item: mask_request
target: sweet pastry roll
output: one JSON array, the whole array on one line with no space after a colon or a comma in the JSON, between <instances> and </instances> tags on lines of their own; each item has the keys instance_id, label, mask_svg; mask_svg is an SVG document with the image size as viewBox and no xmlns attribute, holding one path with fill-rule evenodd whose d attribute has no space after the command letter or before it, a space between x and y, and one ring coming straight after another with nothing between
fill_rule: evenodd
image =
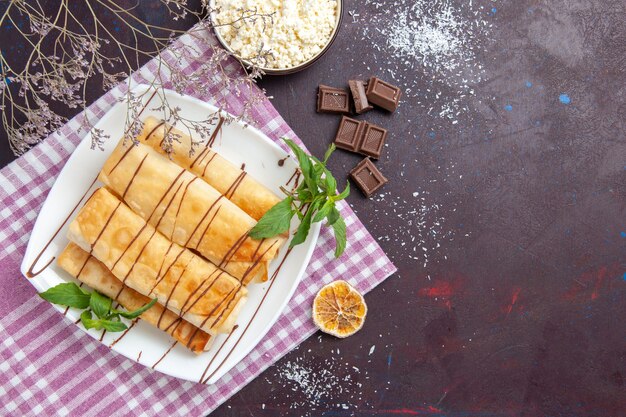
<instances>
[{"instance_id":1,"label":"sweet pastry roll","mask_svg":"<svg viewBox=\"0 0 626 417\"><path fill-rule=\"evenodd\" d=\"M280 236L268 239L254 240L248 236L249 230L255 225L256 221L212 187L187 170L178 166L150 147L141 143L135 144L120 142L100 172L99 179L134 211L173 242L197 252L213 263L237 277L246 284L255 278L263 280L267 277L267 263L275 258L285 238Z\"/></svg>"},{"instance_id":2,"label":"sweet pastry roll","mask_svg":"<svg viewBox=\"0 0 626 417\"><path fill-rule=\"evenodd\" d=\"M75 244L70 242L57 259L57 264L71 275L90 287L116 301L129 311L135 310L149 303L151 299L126 286L107 269L105 265ZM172 337L198 355L208 349L212 341L212 336L157 303L141 315L141 319L171 335Z\"/></svg>"},{"instance_id":3,"label":"sweet pastry roll","mask_svg":"<svg viewBox=\"0 0 626 417\"><path fill-rule=\"evenodd\" d=\"M189 170L200 177L227 198L256 220L260 219L268 210L281 200L278 196L238 167L214 151L207 145L201 145L191 153L192 138L187 134L153 117L148 117L144 122L144 129L137 139L153 148L159 153L167 154L161 145L168 131L177 138L171 144L171 159L178 165Z\"/></svg>"}]
</instances>

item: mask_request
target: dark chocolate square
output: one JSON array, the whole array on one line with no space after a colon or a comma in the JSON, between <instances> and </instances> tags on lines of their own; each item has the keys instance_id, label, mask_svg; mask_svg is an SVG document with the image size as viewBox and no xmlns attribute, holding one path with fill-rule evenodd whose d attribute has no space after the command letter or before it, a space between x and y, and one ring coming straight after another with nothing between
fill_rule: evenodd
<instances>
[{"instance_id":1,"label":"dark chocolate square","mask_svg":"<svg viewBox=\"0 0 626 417\"><path fill-rule=\"evenodd\" d=\"M363 131L363 135L358 152L376 159L380 157L387 135L387 130L379 126L365 122L365 127Z\"/></svg>"},{"instance_id":2,"label":"dark chocolate square","mask_svg":"<svg viewBox=\"0 0 626 417\"><path fill-rule=\"evenodd\" d=\"M369 197L384 185L388 181L376 167L369 158L365 158L354 168L350 172L350 176L357 186L363 193L367 197Z\"/></svg>"},{"instance_id":3,"label":"dark chocolate square","mask_svg":"<svg viewBox=\"0 0 626 417\"><path fill-rule=\"evenodd\" d=\"M350 113L350 101L348 92L342 89L339 89L323 85L319 85L318 91L317 112L334 113Z\"/></svg>"},{"instance_id":4,"label":"dark chocolate square","mask_svg":"<svg viewBox=\"0 0 626 417\"><path fill-rule=\"evenodd\" d=\"M366 88L364 82L360 80L350 80L349 85L353 100L354 107L357 114L361 114L373 109L373 106L369 104L366 94Z\"/></svg>"},{"instance_id":5,"label":"dark chocolate square","mask_svg":"<svg viewBox=\"0 0 626 417\"><path fill-rule=\"evenodd\" d=\"M396 86L381 80L376 77L372 77L368 83L366 93L368 101L382 108L392 112L396 110L398 106L401 94L400 89Z\"/></svg>"},{"instance_id":6,"label":"dark chocolate square","mask_svg":"<svg viewBox=\"0 0 626 417\"><path fill-rule=\"evenodd\" d=\"M355 152L359 150L365 126L365 122L356 120L345 116L343 116L340 122L334 142L337 148Z\"/></svg>"}]
</instances>

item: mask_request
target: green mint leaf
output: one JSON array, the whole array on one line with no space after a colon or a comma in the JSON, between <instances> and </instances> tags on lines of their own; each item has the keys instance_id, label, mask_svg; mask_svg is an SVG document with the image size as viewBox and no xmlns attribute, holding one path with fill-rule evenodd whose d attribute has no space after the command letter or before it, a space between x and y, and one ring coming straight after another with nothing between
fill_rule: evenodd
<instances>
[{"instance_id":1,"label":"green mint leaf","mask_svg":"<svg viewBox=\"0 0 626 417\"><path fill-rule=\"evenodd\" d=\"M292 208L293 198L289 196L269 209L264 215L250 231L249 236L254 239L270 238L289 231L290 221L294 214L294 209Z\"/></svg>"},{"instance_id":2,"label":"green mint leaf","mask_svg":"<svg viewBox=\"0 0 626 417\"><path fill-rule=\"evenodd\" d=\"M40 297L49 302L56 304L82 309L89 307L90 298L90 294L82 289L71 281L70 283L65 283L59 284L39 294Z\"/></svg>"},{"instance_id":3,"label":"green mint leaf","mask_svg":"<svg viewBox=\"0 0 626 417\"><path fill-rule=\"evenodd\" d=\"M333 206L326 217L327 217L328 225L331 226L338 221L339 218L341 218L341 215L337 208L333 205Z\"/></svg>"},{"instance_id":4,"label":"green mint leaf","mask_svg":"<svg viewBox=\"0 0 626 417\"><path fill-rule=\"evenodd\" d=\"M113 310L114 313L131 320L136 318L138 317L157 303L157 298L154 298L148 303L138 309L135 310L130 312L117 310Z\"/></svg>"},{"instance_id":5,"label":"green mint leaf","mask_svg":"<svg viewBox=\"0 0 626 417\"><path fill-rule=\"evenodd\" d=\"M112 301L111 299L101 294L96 291L91 293L90 302L89 306L93 312L98 318L102 319L107 317L111 311Z\"/></svg>"},{"instance_id":6,"label":"green mint leaf","mask_svg":"<svg viewBox=\"0 0 626 417\"><path fill-rule=\"evenodd\" d=\"M81 313L80 319L83 325L86 329L90 329L93 328L99 329L96 324L97 320L93 320L92 318L92 314L91 310L86 310Z\"/></svg>"},{"instance_id":7,"label":"green mint leaf","mask_svg":"<svg viewBox=\"0 0 626 417\"><path fill-rule=\"evenodd\" d=\"M300 224L297 230L290 243L289 247L291 248L304 242L305 241L310 229L313 212L316 210L316 207L320 200L316 200L318 201L313 202L302 219Z\"/></svg>"},{"instance_id":8,"label":"green mint leaf","mask_svg":"<svg viewBox=\"0 0 626 417\"><path fill-rule=\"evenodd\" d=\"M337 183L334 177L328 172L327 172L325 177L325 181L327 194L329 196L335 196L337 192Z\"/></svg>"},{"instance_id":9,"label":"green mint leaf","mask_svg":"<svg viewBox=\"0 0 626 417\"><path fill-rule=\"evenodd\" d=\"M346 182L346 186L344 190L337 196L333 197L334 201L339 201L345 199L350 193L350 186L349 182Z\"/></svg>"},{"instance_id":10,"label":"green mint leaf","mask_svg":"<svg viewBox=\"0 0 626 417\"><path fill-rule=\"evenodd\" d=\"M313 223L321 221L329 214L331 210L334 206L334 202L331 200L327 200L314 216L312 221Z\"/></svg>"},{"instance_id":11,"label":"green mint leaf","mask_svg":"<svg viewBox=\"0 0 626 417\"><path fill-rule=\"evenodd\" d=\"M325 169L323 165L320 164L322 163L316 163L313 167L313 180L315 184L319 187L320 182L321 184L321 179L324 173L325 173Z\"/></svg>"},{"instance_id":12,"label":"green mint leaf","mask_svg":"<svg viewBox=\"0 0 626 417\"><path fill-rule=\"evenodd\" d=\"M126 324L120 321L117 321L102 319L97 320L97 321L100 327L105 329L110 332L118 332L126 330L128 328Z\"/></svg>"},{"instance_id":13,"label":"green mint leaf","mask_svg":"<svg viewBox=\"0 0 626 417\"><path fill-rule=\"evenodd\" d=\"M336 147L334 143L332 143L327 150L324 156L324 160L323 161L325 165L328 161L333 152L335 151Z\"/></svg>"},{"instance_id":14,"label":"green mint leaf","mask_svg":"<svg viewBox=\"0 0 626 417\"><path fill-rule=\"evenodd\" d=\"M346 226L342 217L338 217L332 225L334 232L335 239L336 245L335 254L335 258L339 258L343 253L346 247L347 240L346 233Z\"/></svg>"},{"instance_id":15,"label":"green mint leaf","mask_svg":"<svg viewBox=\"0 0 626 417\"><path fill-rule=\"evenodd\" d=\"M104 329L111 332L118 332L126 330L128 328L126 324L118 320L102 319L93 319L91 310L84 310L80 317L82 323L86 329L92 329L100 330Z\"/></svg>"},{"instance_id":16,"label":"green mint leaf","mask_svg":"<svg viewBox=\"0 0 626 417\"><path fill-rule=\"evenodd\" d=\"M297 157L303 177L304 177L304 181L311 192L317 191L317 184L313 178L313 165L309 156L296 143L289 139L284 138L285 143L287 144Z\"/></svg>"},{"instance_id":17,"label":"green mint leaf","mask_svg":"<svg viewBox=\"0 0 626 417\"><path fill-rule=\"evenodd\" d=\"M307 189L303 189L297 191L298 200L302 202L308 202L312 201L313 197L313 196L309 190Z\"/></svg>"}]
</instances>

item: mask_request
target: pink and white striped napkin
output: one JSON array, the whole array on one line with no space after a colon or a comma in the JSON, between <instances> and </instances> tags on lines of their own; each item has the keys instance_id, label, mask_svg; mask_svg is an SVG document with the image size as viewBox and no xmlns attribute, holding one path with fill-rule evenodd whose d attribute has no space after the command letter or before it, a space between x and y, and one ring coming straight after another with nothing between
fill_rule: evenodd
<instances>
[{"instance_id":1,"label":"pink and white striped napkin","mask_svg":"<svg viewBox=\"0 0 626 417\"><path fill-rule=\"evenodd\" d=\"M49 190L68 157L82 138L78 133L81 118L76 117L48 139L0 171L0 400L0 415L58 415L206 415L239 390L268 367L315 332L310 309L313 297L320 287L339 277L348 278L361 292L367 292L393 273L396 269L347 204L342 204L341 211L346 220L349 240L346 252L339 261L333 258L334 241L331 233L324 229L302 281L283 314L271 330L247 358L212 386L183 381L149 369L112 351L85 334L81 330L37 296L35 290L19 270L31 229ZM275 141L284 135L302 144L266 98L254 108L252 114L258 128ZM186 71L191 71L211 54L210 45L216 42L212 34L207 32L202 37L185 35L177 42L191 42L198 52L196 60L186 60ZM94 102L87 111L91 117L99 118L115 104L125 88L121 85ZM219 74L215 74L214 90L191 93L198 98L210 102L219 91ZM241 96L230 95L228 104L230 112L239 113L246 99L245 94ZM133 77L148 79L157 69L156 61L151 61ZM238 71L238 65L233 61L226 67L230 71Z\"/></svg>"}]
</instances>

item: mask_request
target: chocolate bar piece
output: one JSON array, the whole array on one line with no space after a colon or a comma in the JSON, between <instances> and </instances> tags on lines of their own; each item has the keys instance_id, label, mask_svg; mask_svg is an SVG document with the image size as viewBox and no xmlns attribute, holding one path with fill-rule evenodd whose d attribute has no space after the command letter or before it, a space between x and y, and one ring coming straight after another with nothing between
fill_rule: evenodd
<instances>
[{"instance_id":1,"label":"chocolate bar piece","mask_svg":"<svg viewBox=\"0 0 626 417\"><path fill-rule=\"evenodd\" d=\"M376 77L372 77L368 83L366 94L368 101L382 108L392 112L396 110L398 106L401 93L400 89L398 87L381 80Z\"/></svg>"},{"instance_id":2,"label":"chocolate bar piece","mask_svg":"<svg viewBox=\"0 0 626 417\"><path fill-rule=\"evenodd\" d=\"M361 114L373 109L373 106L369 104L367 99L365 85L363 81L359 80L349 80L349 86L351 91L356 113Z\"/></svg>"},{"instance_id":3,"label":"chocolate bar piece","mask_svg":"<svg viewBox=\"0 0 626 417\"><path fill-rule=\"evenodd\" d=\"M365 122L365 127L363 131L363 135L358 152L376 159L380 157L387 135L387 130L377 125Z\"/></svg>"},{"instance_id":4,"label":"chocolate bar piece","mask_svg":"<svg viewBox=\"0 0 626 417\"><path fill-rule=\"evenodd\" d=\"M334 113L350 113L350 104L349 95L347 91L323 85L319 85L318 91L317 112Z\"/></svg>"},{"instance_id":5,"label":"chocolate bar piece","mask_svg":"<svg viewBox=\"0 0 626 417\"><path fill-rule=\"evenodd\" d=\"M346 116L343 116L340 122L339 127L334 142L337 148L339 148L357 153L360 147L366 122L353 119Z\"/></svg>"},{"instance_id":6,"label":"chocolate bar piece","mask_svg":"<svg viewBox=\"0 0 626 417\"><path fill-rule=\"evenodd\" d=\"M388 181L376 167L369 158L365 158L354 168L350 172L350 176L366 197L370 197L374 193Z\"/></svg>"}]
</instances>

